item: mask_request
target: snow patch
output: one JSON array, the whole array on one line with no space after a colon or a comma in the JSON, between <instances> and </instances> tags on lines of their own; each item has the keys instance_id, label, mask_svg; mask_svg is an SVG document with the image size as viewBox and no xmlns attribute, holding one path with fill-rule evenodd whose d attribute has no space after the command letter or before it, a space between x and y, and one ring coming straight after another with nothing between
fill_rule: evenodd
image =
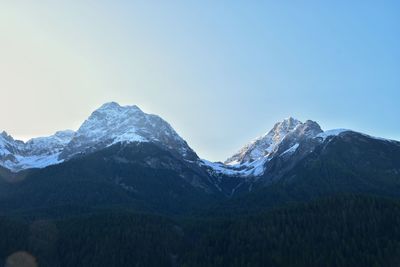
<instances>
[{"instance_id":1,"label":"snow patch","mask_svg":"<svg viewBox=\"0 0 400 267\"><path fill-rule=\"evenodd\" d=\"M331 136L337 136L344 132L347 132L352 130L346 129L331 129L333 130L328 130L321 133L316 136L316 138L322 138L322 141L325 141L325 139Z\"/></svg>"},{"instance_id":2,"label":"snow patch","mask_svg":"<svg viewBox=\"0 0 400 267\"><path fill-rule=\"evenodd\" d=\"M297 143L291 147L279 155L282 156L288 154L292 154L296 151L299 146L299 144Z\"/></svg>"},{"instance_id":3,"label":"snow patch","mask_svg":"<svg viewBox=\"0 0 400 267\"><path fill-rule=\"evenodd\" d=\"M211 162L203 159L199 161L200 166L204 166L208 167L215 173L220 175L224 175L238 177L260 176L264 174L265 165L270 159L264 158L257 160L250 163L246 163L233 165L229 165L218 162Z\"/></svg>"},{"instance_id":4,"label":"snow patch","mask_svg":"<svg viewBox=\"0 0 400 267\"><path fill-rule=\"evenodd\" d=\"M27 157L21 156L15 156L16 162L13 162L9 160L6 160L3 165L5 167L9 169L14 172L15 172L26 169L35 168L43 168L52 165L58 164L64 161L58 159L59 153L56 154L48 155L41 155L25 156Z\"/></svg>"}]
</instances>

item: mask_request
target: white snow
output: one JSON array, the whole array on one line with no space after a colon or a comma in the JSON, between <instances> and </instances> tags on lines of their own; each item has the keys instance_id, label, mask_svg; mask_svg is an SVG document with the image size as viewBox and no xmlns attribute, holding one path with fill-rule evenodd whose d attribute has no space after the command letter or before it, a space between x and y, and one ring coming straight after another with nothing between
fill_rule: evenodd
<instances>
[{"instance_id":1,"label":"white snow","mask_svg":"<svg viewBox=\"0 0 400 267\"><path fill-rule=\"evenodd\" d=\"M119 136L116 136L114 140L110 145L122 142L148 142L148 140L141 136L135 133L134 131L130 132L129 131L124 133Z\"/></svg>"},{"instance_id":2,"label":"white snow","mask_svg":"<svg viewBox=\"0 0 400 267\"><path fill-rule=\"evenodd\" d=\"M346 129L331 129L333 130L328 130L321 133L316 136L316 138L322 138L322 141L325 141L326 138L332 136L337 136L344 132L350 131L352 130Z\"/></svg>"},{"instance_id":3,"label":"white snow","mask_svg":"<svg viewBox=\"0 0 400 267\"><path fill-rule=\"evenodd\" d=\"M15 172L26 169L33 168L43 168L48 166L57 164L62 162L62 160L59 160L58 157L60 153L55 153L57 154L47 155L43 155L21 156L15 156L16 162L13 162L9 160L6 160L3 165L5 167Z\"/></svg>"},{"instance_id":4,"label":"white snow","mask_svg":"<svg viewBox=\"0 0 400 267\"><path fill-rule=\"evenodd\" d=\"M344 132L353 132L364 136L370 138L382 141L395 143L399 143L399 141L373 136L363 133L355 131L348 129L331 129L333 130L328 130L316 136L322 138L322 141L325 141L326 138L330 136L337 136Z\"/></svg>"},{"instance_id":5,"label":"white snow","mask_svg":"<svg viewBox=\"0 0 400 267\"><path fill-rule=\"evenodd\" d=\"M296 151L299 146L299 143L297 143L291 147L279 155L282 156L288 154L292 154Z\"/></svg>"},{"instance_id":6,"label":"white snow","mask_svg":"<svg viewBox=\"0 0 400 267\"><path fill-rule=\"evenodd\" d=\"M242 177L257 176L261 176L265 171L264 165L270 160L266 158L261 159L257 160L250 163L246 163L233 165L228 165L218 162L211 162L203 159L200 161L200 165L209 167L211 170L217 174L221 174L229 176Z\"/></svg>"}]
</instances>

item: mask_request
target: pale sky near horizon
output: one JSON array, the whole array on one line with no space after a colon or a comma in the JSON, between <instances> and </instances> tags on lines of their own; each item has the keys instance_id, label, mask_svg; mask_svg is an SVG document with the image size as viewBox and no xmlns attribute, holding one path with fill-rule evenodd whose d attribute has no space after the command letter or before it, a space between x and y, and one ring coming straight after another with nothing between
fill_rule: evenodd
<instances>
[{"instance_id":1,"label":"pale sky near horizon","mask_svg":"<svg viewBox=\"0 0 400 267\"><path fill-rule=\"evenodd\" d=\"M212 160L224 160L249 141L269 130L275 122L290 116L303 120L310 119L319 122L323 129L348 128L377 136L400 140L400 1L210 1L128 1L116 0L20 1L2 0L0 4L0 131L5 130L15 137L24 138L49 135L58 130L69 129L76 130L92 111L106 102L115 101L123 105L137 104L145 112L159 115L168 121L200 156Z\"/></svg>"}]
</instances>

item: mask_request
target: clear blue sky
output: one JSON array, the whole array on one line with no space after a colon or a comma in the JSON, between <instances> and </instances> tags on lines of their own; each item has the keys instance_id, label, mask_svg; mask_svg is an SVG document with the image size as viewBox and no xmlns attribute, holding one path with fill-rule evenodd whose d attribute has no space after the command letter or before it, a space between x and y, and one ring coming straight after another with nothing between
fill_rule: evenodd
<instances>
[{"instance_id":1,"label":"clear blue sky","mask_svg":"<svg viewBox=\"0 0 400 267\"><path fill-rule=\"evenodd\" d=\"M337 128L349 128L375 135L400 140L400 1L153 1L92 1L61 1L5 1L0 4L0 89L2 100L0 107L0 128L20 137L26 137L50 134L56 130L67 128L76 129L92 110L104 102L116 101L122 104L137 104L146 112L158 114L167 120L201 156L213 160L224 160L248 141L270 129L275 122L291 115L301 120L312 119L318 121L324 129Z\"/></svg>"}]
</instances>

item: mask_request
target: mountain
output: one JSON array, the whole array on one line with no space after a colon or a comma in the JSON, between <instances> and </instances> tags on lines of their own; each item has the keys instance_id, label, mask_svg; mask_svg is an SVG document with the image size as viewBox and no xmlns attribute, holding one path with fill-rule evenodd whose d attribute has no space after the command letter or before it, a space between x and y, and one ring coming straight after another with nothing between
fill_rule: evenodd
<instances>
[{"instance_id":1,"label":"mountain","mask_svg":"<svg viewBox=\"0 0 400 267\"><path fill-rule=\"evenodd\" d=\"M136 106L127 106L123 107L114 102L105 104L91 114L91 115L81 126L67 145L61 154L60 159L68 159L80 153L87 153L107 147L120 142L150 142L155 143L163 147L187 160L196 160L198 157L194 152L169 124L157 115L147 114L142 111Z\"/></svg>"},{"instance_id":2,"label":"mountain","mask_svg":"<svg viewBox=\"0 0 400 267\"><path fill-rule=\"evenodd\" d=\"M323 197L353 194L364 195L370 195L400 199L400 142L392 140L383 139L348 130L336 130L321 133L314 137L302 141L294 151L284 153L284 149L290 145L280 149L276 156L266 163L264 173L257 177L248 177L237 182L229 188L235 192L232 197L213 208L215 214L231 214L254 213L289 203L306 202ZM223 180L230 180L230 176L224 176ZM226 196L231 192L227 191Z\"/></svg>"},{"instance_id":3,"label":"mountain","mask_svg":"<svg viewBox=\"0 0 400 267\"><path fill-rule=\"evenodd\" d=\"M299 147L301 143L301 147L308 146L308 150L310 145L306 143L315 143L318 135L324 133L318 123L308 120L304 123L294 118L289 118L277 123L270 131L241 148L238 153L226 160L224 164L220 163L213 163L205 160L201 163L208 168L210 173L216 175L221 175L233 177L242 177L246 178L259 177L263 175L268 167L270 161L275 158L280 157L290 157ZM328 135L331 131L327 131L324 135Z\"/></svg>"},{"instance_id":4,"label":"mountain","mask_svg":"<svg viewBox=\"0 0 400 267\"><path fill-rule=\"evenodd\" d=\"M0 136L0 257L0 266L16 266L23 261L35 266L283 266L397 266L399 261L400 239L400 142L378 138L350 130L342 129L323 131L317 122L309 120L304 122L291 118L275 124L271 130L247 145L225 162L210 162L199 157L166 121L155 115L146 114L136 106L121 106L111 101L94 111L76 132L64 130L49 137L37 138L24 142L16 140L4 132Z\"/></svg>"},{"instance_id":5,"label":"mountain","mask_svg":"<svg viewBox=\"0 0 400 267\"><path fill-rule=\"evenodd\" d=\"M317 122L309 120L303 123L293 118L289 118L277 124L267 133L244 147L236 154L228 159L225 164L221 163L214 163L203 160L202 164L217 181L221 192L228 197L237 196L239 200L236 205L241 205L240 200L254 208L271 206L289 201L294 201L310 199L321 196L325 194L329 195L339 193L374 193L387 196L400 196L395 192L400 191L397 185L400 180L400 162L395 160L400 158L400 142L375 137L345 129L338 129L323 131ZM373 172L377 173L375 177L370 177ZM378 163L386 161L386 165ZM331 176L336 172L339 176ZM365 160L370 164L365 166ZM310 168L318 165L317 169ZM247 200L242 200L242 195ZM370 157L365 159L366 154Z\"/></svg>"},{"instance_id":6,"label":"mountain","mask_svg":"<svg viewBox=\"0 0 400 267\"><path fill-rule=\"evenodd\" d=\"M50 137L44 137L34 138L25 143L21 141L15 140L4 131L0 136L0 165L16 172L27 169L34 168L43 168L53 164L57 164L72 158L77 155L90 153L121 142L150 142L155 143L163 147L187 160L193 161L199 159L196 154L168 123L158 116L144 113L136 106L127 106L123 107L114 102L110 102L103 105L92 113L90 117L81 125L77 132L68 130L58 132Z\"/></svg>"},{"instance_id":7,"label":"mountain","mask_svg":"<svg viewBox=\"0 0 400 267\"><path fill-rule=\"evenodd\" d=\"M246 145L224 163L216 163L201 159L197 155L169 124L158 116L144 113L136 106L124 106L111 102L103 105L92 113L76 132L70 131L58 132L53 136L33 139L27 142L17 141L5 133L0 136L1 163L0 176L5 184L0 189L0 211L37 209L57 206L76 205L91 208L112 205L136 210L179 213L203 209L213 205L221 207L228 205L238 210L247 202L246 210L267 208L291 201L301 201L338 193L373 193L385 196L397 197L400 163L392 158L400 158L399 142L376 138L346 129L323 131L317 122L309 120L302 122L292 117L276 123L270 131ZM375 178L370 175L376 173Z\"/></svg>"},{"instance_id":8,"label":"mountain","mask_svg":"<svg viewBox=\"0 0 400 267\"><path fill-rule=\"evenodd\" d=\"M235 154L224 162L228 165L233 165L247 163L267 157L273 153L275 149L288 133L292 132L296 127L302 124L299 120L290 117L281 122L276 123L273 128L269 132L246 145Z\"/></svg>"}]
</instances>

